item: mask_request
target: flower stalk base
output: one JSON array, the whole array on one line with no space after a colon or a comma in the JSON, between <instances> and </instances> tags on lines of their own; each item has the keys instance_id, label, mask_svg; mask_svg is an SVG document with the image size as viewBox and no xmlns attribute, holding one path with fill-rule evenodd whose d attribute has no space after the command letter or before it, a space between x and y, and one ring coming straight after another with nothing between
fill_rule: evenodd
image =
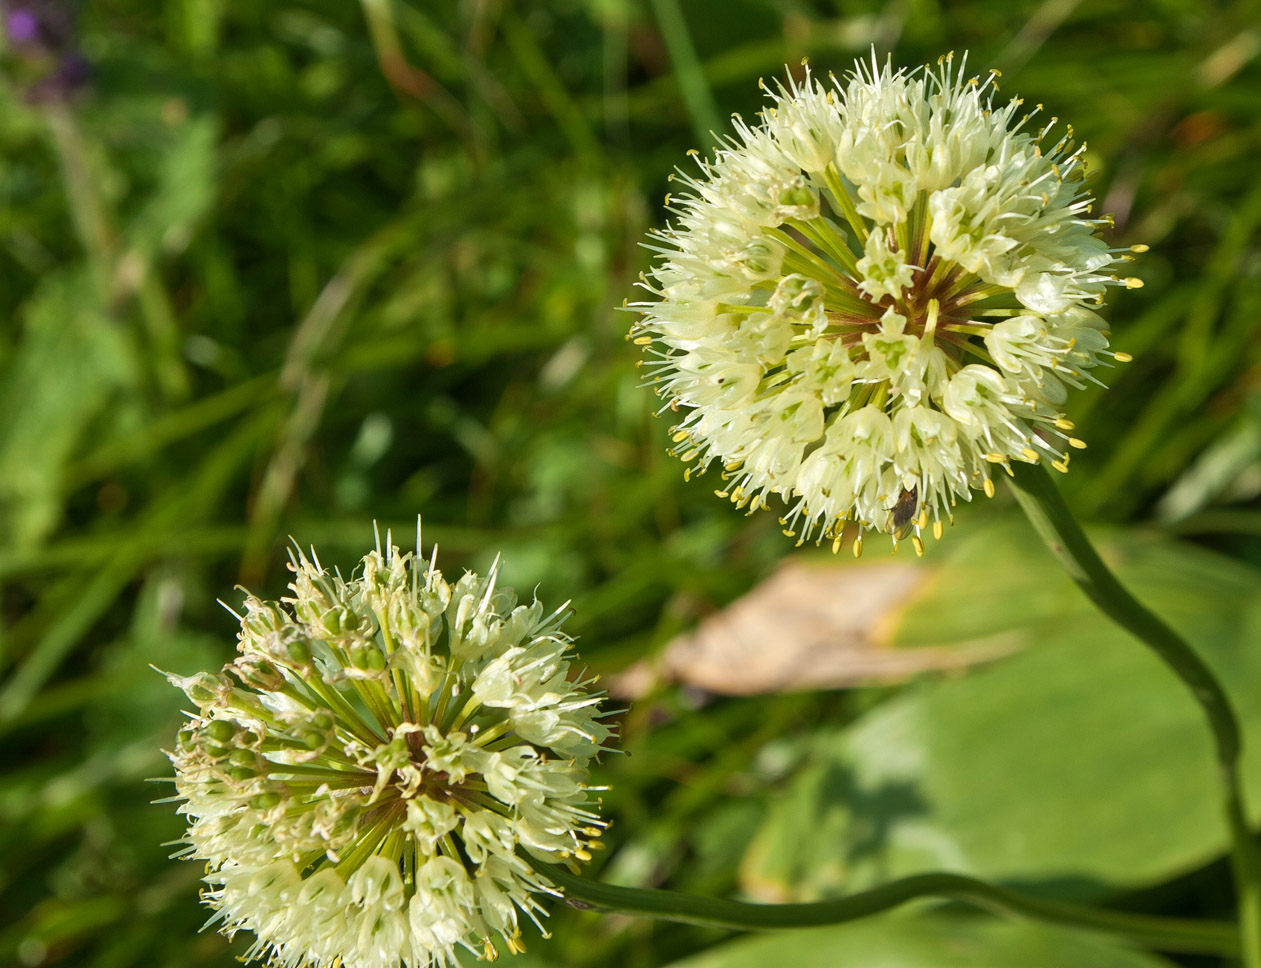
<instances>
[{"instance_id":1,"label":"flower stalk base","mask_svg":"<svg viewBox=\"0 0 1261 968\"><path fill-rule=\"evenodd\" d=\"M1068 574L1102 612L1149 647L1189 689L1207 719L1214 738L1223 806L1232 841L1232 865L1239 895L1243 964L1249 968L1261 968L1261 854L1251 827L1240 769L1242 737L1233 703L1221 683L1192 647L1174 630L1142 604L1118 580L1099 557L1044 468L1026 465L1016 467L1009 482L1024 512Z\"/></svg>"}]
</instances>

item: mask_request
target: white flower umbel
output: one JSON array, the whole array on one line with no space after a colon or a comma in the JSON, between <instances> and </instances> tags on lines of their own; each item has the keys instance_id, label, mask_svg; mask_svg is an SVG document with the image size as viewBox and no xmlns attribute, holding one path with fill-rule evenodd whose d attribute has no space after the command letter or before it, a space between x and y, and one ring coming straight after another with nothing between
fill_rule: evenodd
<instances>
[{"instance_id":1,"label":"white flower umbel","mask_svg":"<svg viewBox=\"0 0 1261 968\"><path fill-rule=\"evenodd\" d=\"M170 678L198 708L171 753L180 810L190 822L181 856L207 863L205 899L225 935L245 928L257 937L246 955L285 968L422 968L453 965L456 946L494 959L500 938L511 952L522 950L518 919L543 915L538 896L560 893L521 856L571 865L588 860L603 827L588 782L588 764L610 737L592 681L570 666L570 640L560 629L566 608L547 614L539 603L519 604L511 589L497 586L497 563L485 578L469 573L450 584L430 561L401 553L388 543L369 553L351 581L322 568L314 554L292 557L292 596L275 603L246 597L236 659L221 672Z\"/></svg>"},{"instance_id":2,"label":"white flower umbel","mask_svg":"<svg viewBox=\"0 0 1261 968\"><path fill-rule=\"evenodd\" d=\"M1109 218L1092 218L1083 146L1075 146L1071 128L1057 138L1016 100L996 105L994 73L981 82L948 55L933 69L895 71L874 61L826 84L809 74L775 88L757 126L742 122L695 174L677 173L682 190L666 199L675 221L653 236L658 262L642 283L655 299L632 305L642 316L632 334L648 353L649 381L679 418L672 435L689 477L718 460L727 484L717 493L750 510L766 507L772 494L784 501L786 534L840 545L844 526L874 530L912 539L918 553L930 521L937 537L956 504L977 489L993 493L992 469L1044 459L1065 472L1072 448L1083 447L1063 409L1068 388L1098 381L1090 370L1128 356L1109 352L1106 323L1094 312L1109 285L1140 286L1114 272L1130 252L1111 248L1095 234Z\"/></svg>"}]
</instances>

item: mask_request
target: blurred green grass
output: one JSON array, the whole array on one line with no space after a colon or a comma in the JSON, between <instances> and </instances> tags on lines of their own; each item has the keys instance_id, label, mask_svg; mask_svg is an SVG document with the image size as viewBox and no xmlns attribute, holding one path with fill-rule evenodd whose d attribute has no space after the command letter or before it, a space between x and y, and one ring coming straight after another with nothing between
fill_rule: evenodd
<instances>
[{"instance_id":1,"label":"blurred green grass","mask_svg":"<svg viewBox=\"0 0 1261 968\"><path fill-rule=\"evenodd\" d=\"M200 927L196 868L164 860L180 826L169 807L151 806L180 699L146 664L187 672L231 655L233 584L279 594L286 536L317 545L325 562L351 568L378 522L410 536L419 512L449 571L505 555L504 579L556 602L573 597L582 654L599 671L616 671L751 587L789 547L770 516L743 519L701 485L684 485L635 370L621 306L648 258L637 242L659 220L667 173L731 111L757 111L757 81L809 56L818 69L841 72L873 46L907 66L965 47L976 69L1002 68L1003 88L1068 119L1089 147L1102 210L1116 213L1115 242L1153 247L1135 268L1147 286L1111 300L1116 344L1137 359L1073 405L1089 449L1062 482L1075 506L1098 521L1155 522L1251 564L1261 563L1261 246L1261 65L1261 20L1250 2L829 3L692 0L422 3L387 0L230 5L219 0L107 1L83 7L77 44L93 67L89 85L66 104L29 102L30 66L9 48L0 87L0 679L0 963L123 966L230 965L229 944ZM819 730L837 730L895 689L700 703L689 691L665 690L636 705L624 723L628 756L607 764L613 877L713 892L734 891L744 850L771 799ZM557 964L659 966L716 941L716 933L558 912L542 956ZM1225 912L1221 870L1210 867L1130 900L1169 913ZM961 528L1002 509L966 509Z\"/></svg>"}]
</instances>

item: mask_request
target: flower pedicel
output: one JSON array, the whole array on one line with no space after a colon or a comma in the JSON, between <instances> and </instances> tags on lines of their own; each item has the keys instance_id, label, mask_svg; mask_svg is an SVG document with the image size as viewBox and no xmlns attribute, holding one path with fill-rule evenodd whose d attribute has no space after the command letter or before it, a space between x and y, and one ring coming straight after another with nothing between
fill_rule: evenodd
<instances>
[{"instance_id":1,"label":"flower pedicel","mask_svg":"<svg viewBox=\"0 0 1261 968\"><path fill-rule=\"evenodd\" d=\"M449 584L430 562L399 551L388 546L366 555L359 576L347 581L299 553L293 560L292 596L276 603L246 598L236 659L220 673L171 678L198 707L171 754L181 812L191 820L180 856L206 862L208 889L202 893L225 935L246 928L258 938L246 955L286 968L421 968L452 965L457 945L494 959L500 937L511 951L521 950L517 913L539 920L539 895L560 895L518 852L555 864L588 860L604 825L591 798L587 766L611 736L588 678L570 675L570 640L560 629L566 608L545 615L541 604L519 605L511 589L496 586L497 563L485 578L469 573Z\"/></svg>"},{"instance_id":2,"label":"flower pedicel","mask_svg":"<svg viewBox=\"0 0 1261 968\"><path fill-rule=\"evenodd\" d=\"M696 176L679 173L685 191L666 200L676 222L653 235L659 262L641 284L657 298L632 305L643 315L631 334L649 353L650 384L681 417L672 435L689 476L718 460L727 482L718 494L754 511L777 494L789 508L782 522L789 536L840 543L846 522L857 524L856 554L868 529L912 539L918 553L929 521L936 537L959 499L979 488L992 495L991 468L1044 460L1066 472L1072 448L1084 447L1062 409L1069 389L1097 379L1089 372L1110 358L1106 323L1094 312L1109 285L1140 286L1113 269L1133 256L1109 246L1094 233L1109 220L1092 218L1083 153L1071 131L1049 144L1056 118L1042 126L1014 100L995 108L993 76L980 83L947 55L935 70L895 71L874 62L826 85L810 74L777 88L756 127L742 121Z\"/></svg>"}]
</instances>

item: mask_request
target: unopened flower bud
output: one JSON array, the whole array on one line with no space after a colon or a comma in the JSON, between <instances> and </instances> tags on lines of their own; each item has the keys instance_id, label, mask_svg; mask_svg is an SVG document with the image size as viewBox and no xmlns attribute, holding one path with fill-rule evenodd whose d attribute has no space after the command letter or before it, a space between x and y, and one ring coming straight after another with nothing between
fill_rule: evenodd
<instances>
[{"instance_id":1,"label":"unopened flower bud","mask_svg":"<svg viewBox=\"0 0 1261 968\"><path fill-rule=\"evenodd\" d=\"M169 680L175 685L183 690L190 700L203 710L217 706L225 705L234 688L225 675L206 672L200 672L188 677L168 676Z\"/></svg>"}]
</instances>

